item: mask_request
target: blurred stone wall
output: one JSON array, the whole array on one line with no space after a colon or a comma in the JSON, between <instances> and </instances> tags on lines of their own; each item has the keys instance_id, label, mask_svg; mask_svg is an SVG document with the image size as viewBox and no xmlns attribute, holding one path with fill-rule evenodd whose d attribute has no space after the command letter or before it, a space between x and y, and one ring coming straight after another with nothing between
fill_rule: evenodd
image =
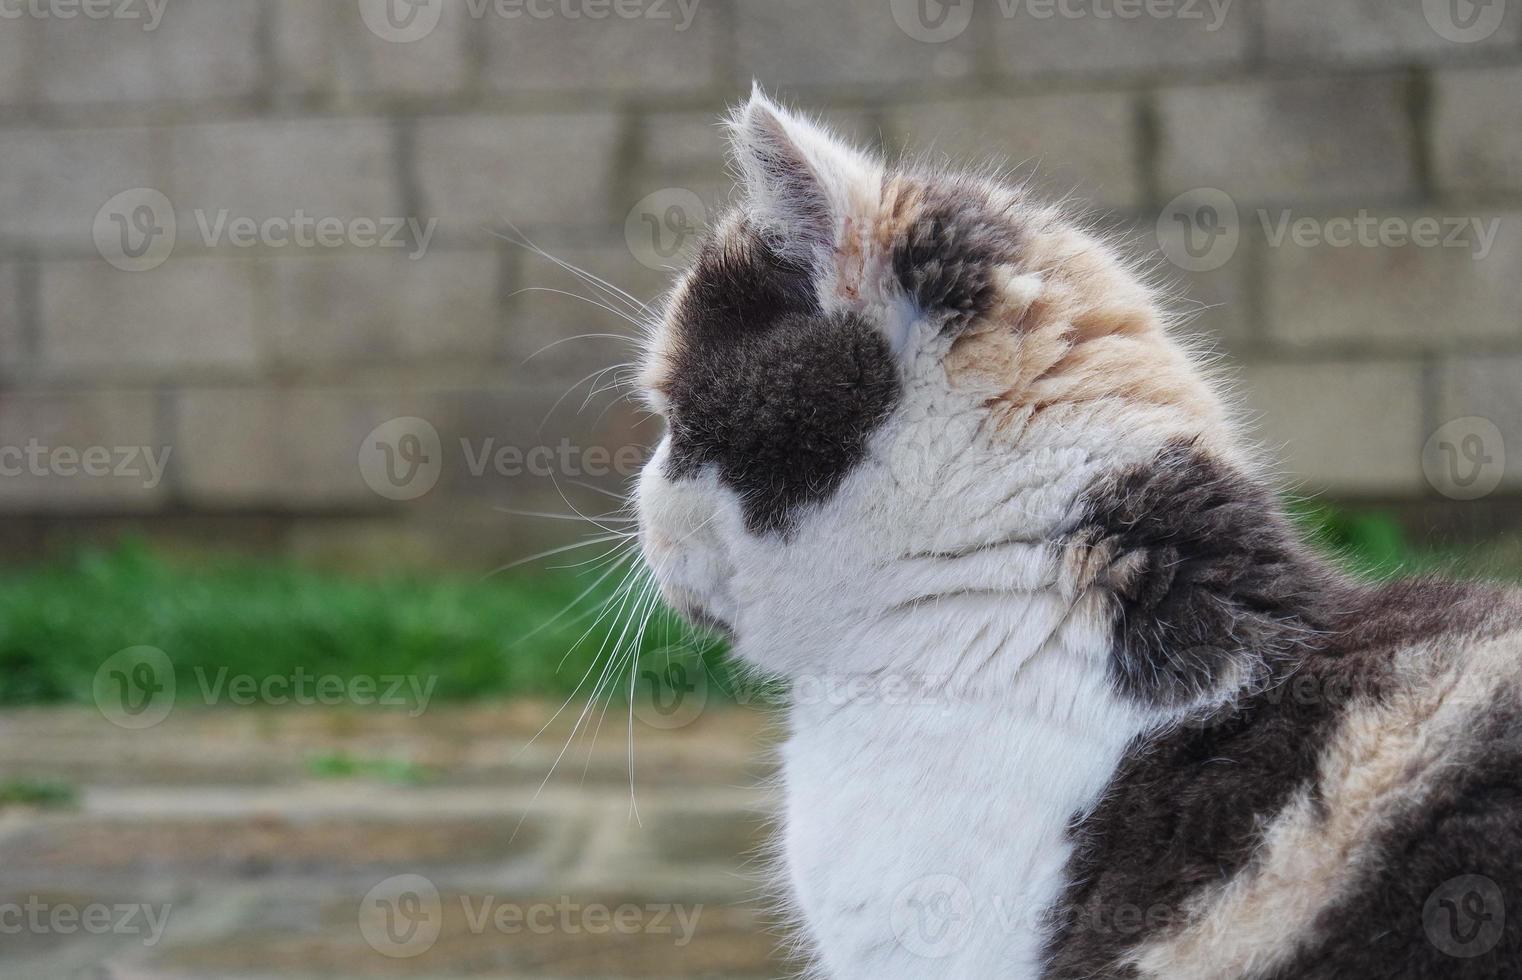
<instances>
[{"instance_id":1,"label":"blurred stone wall","mask_svg":"<svg viewBox=\"0 0 1522 980\"><path fill-rule=\"evenodd\" d=\"M29 556L65 540L138 528L155 534L363 562L490 561L577 529L508 510L609 509L615 502L583 484L616 490L654 430L616 398L629 343L632 326L605 308L629 305L507 238L522 236L648 300L728 191L716 116L754 80L893 156L1004 163L1051 193L1084 200L1189 292L1193 329L1211 338L1291 483L1338 498L1396 503L1430 514L1513 514L1522 476L1522 8L1513 0L613 0L0 0L0 496L8 555Z\"/></svg>"}]
</instances>

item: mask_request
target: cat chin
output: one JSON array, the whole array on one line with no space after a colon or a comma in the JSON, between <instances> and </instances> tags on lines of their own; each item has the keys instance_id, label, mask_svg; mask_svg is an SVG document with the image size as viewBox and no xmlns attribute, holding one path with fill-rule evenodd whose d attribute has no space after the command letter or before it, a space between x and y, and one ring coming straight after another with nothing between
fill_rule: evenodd
<instances>
[{"instance_id":1,"label":"cat chin","mask_svg":"<svg viewBox=\"0 0 1522 980\"><path fill-rule=\"evenodd\" d=\"M694 602L679 608L678 612L689 625L701 632L710 634L730 644L734 644L739 640L733 624Z\"/></svg>"}]
</instances>

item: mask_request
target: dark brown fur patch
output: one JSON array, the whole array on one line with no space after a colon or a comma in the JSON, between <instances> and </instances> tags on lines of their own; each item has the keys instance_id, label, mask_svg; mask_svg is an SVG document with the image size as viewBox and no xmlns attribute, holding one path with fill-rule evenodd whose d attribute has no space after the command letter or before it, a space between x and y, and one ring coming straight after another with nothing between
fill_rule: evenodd
<instances>
[{"instance_id":1,"label":"dark brown fur patch","mask_svg":"<svg viewBox=\"0 0 1522 980\"><path fill-rule=\"evenodd\" d=\"M995 272L1000 265L1014 261L1021 240L1010 220L995 210L984 191L971 182L938 180L910 184L907 179L899 184L885 224L895 232L892 248L892 267L901 285L922 311L946 317L951 328L965 327L985 315L1000 297Z\"/></svg>"},{"instance_id":2,"label":"dark brown fur patch","mask_svg":"<svg viewBox=\"0 0 1522 980\"><path fill-rule=\"evenodd\" d=\"M670 476L678 480L713 465L721 481L740 496L749 529L756 533L785 531L799 506L828 498L865 454L868 439L896 405L900 382L897 363L880 329L856 316L821 314L806 273L780 260L758 237L746 232L736 243L711 243L700 256L677 314L671 374L664 387L669 400Z\"/></svg>"},{"instance_id":3,"label":"dark brown fur patch","mask_svg":"<svg viewBox=\"0 0 1522 980\"><path fill-rule=\"evenodd\" d=\"M1318 760L1352 703L1377 704L1399 680L1393 669L1394 654L1413 643L1444 638L1455 644L1472 643L1522 624L1515 595L1494 587L1416 580L1373 587L1345 580L1301 546L1270 494L1196 453L1179 448L1165 455L1151 472L1132 472L1099 492L1085 523L1109 529L1116 541L1145 555L1144 574L1119 602L1114 672L1121 689L1149 704L1176 704L1191 691L1205 691L1241 658L1264 653L1255 683L1238 700L1132 745L1094 811L1074 818L1068 889L1053 912L1047 978L1116 980L1137 975L1122 963L1127 952L1184 924L1192 898L1248 869L1270 823L1302 789L1315 801ZM1408 861L1418 862L1410 887L1378 876L1342 910L1327 912L1332 936L1282 977L1466 976L1450 958L1425 960L1433 969L1406 973L1397 954L1410 951L1413 895L1470 866L1488 834L1501 857L1517 869L1522 833L1517 811L1522 773L1510 746L1522 744L1514 733L1498 744L1490 763L1436 794L1436 806L1415 815L1380 845L1391 876ZM1167 651L1170 641L1204 650L1186 661ZM1359 952L1380 941L1390 948L1365 962ZM1123 913L1150 928L1117 929Z\"/></svg>"},{"instance_id":4,"label":"dark brown fur patch","mask_svg":"<svg viewBox=\"0 0 1522 980\"><path fill-rule=\"evenodd\" d=\"M1480 713L1461 761L1445 767L1420 804L1396 815L1368 848L1375 859L1349 872L1357 882L1336 904L1322 912L1307 945L1273 975L1280 980L1341 980L1351 977L1469 978L1476 980L1514 979L1522 968L1522 709L1515 686L1509 685L1498 700Z\"/></svg>"}]
</instances>

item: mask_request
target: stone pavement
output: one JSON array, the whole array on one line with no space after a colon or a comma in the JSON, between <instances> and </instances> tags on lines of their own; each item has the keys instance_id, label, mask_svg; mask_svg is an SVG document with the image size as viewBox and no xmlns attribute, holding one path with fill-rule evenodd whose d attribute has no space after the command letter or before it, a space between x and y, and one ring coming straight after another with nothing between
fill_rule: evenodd
<instances>
[{"instance_id":1,"label":"stone pavement","mask_svg":"<svg viewBox=\"0 0 1522 980\"><path fill-rule=\"evenodd\" d=\"M480 707L435 706L420 718L378 711L262 708L179 711L149 730L124 731L89 708L14 711L0 717L0 788L32 780L64 781L79 789L73 807L0 807L0 977L46 980L147 980L404 977L616 978L775 977L795 969L777 958L775 928L763 913L755 870L766 831L769 717L747 709L709 710L682 728L663 731L635 723L635 818L631 812L626 718L609 718L596 742L578 738L546 779L570 731L570 711L530 744L554 706L514 703Z\"/></svg>"}]
</instances>

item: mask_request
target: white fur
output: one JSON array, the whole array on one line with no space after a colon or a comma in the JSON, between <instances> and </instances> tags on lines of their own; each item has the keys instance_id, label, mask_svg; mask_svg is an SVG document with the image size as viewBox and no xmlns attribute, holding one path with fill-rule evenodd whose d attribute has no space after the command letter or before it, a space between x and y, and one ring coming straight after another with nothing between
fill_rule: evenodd
<instances>
[{"instance_id":1,"label":"white fur","mask_svg":"<svg viewBox=\"0 0 1522 980\"><path fill-rule=\"evenodd\" d=\"M892 417L871 439L869 455L826 502L803 509L791 534L756 535L745 528L741 500L711 473L674 483L664 475L664 442L636 490L646 557L671 604L705 609L735 626L737 656L760 671L789 680L794 696L782 758L786 798L782 853L794 911L821 974L833 978L1035 977L1040 969L1044 913L1061 897L1069 820L1095 803L1130 740L1165 719L1147 716L1114 693L1106 676L1114 613L1103 587L1082 573L1084 559L1060 543L1086 488L1121 467L1146 461L1182 430L1174 415L1122 410L1104 400L1023 419L1017 432L998 431L983 400L959 391L946 375L940 331L890 286L881 258L867 252L845 283L826 276L822 297L864 304L903 356L904 391ZM739 157L758 210L784 209L764 170L747 169L747 132L794 131L842 218L871 198L871 167L766 104L741 110ZM1024 277L1011 287L1032 300L1042 287L1038 277ZM828 269L856 259L821 249L815 258Z\"/></svg>"}]
</instances>

